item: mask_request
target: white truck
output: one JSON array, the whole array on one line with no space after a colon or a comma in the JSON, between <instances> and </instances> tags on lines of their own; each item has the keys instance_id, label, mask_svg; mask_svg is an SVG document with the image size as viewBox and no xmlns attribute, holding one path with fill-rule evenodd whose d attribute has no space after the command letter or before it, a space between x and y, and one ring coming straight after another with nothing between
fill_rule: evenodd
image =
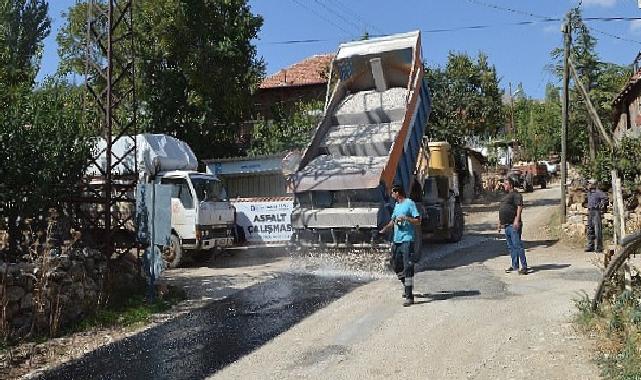
<instances>
[{"instance_id":1,"label":"white truck","mask_svg":"<svg viewBox=\"0 0 641 380\"><path fill-rule=\"evenodd\" d=\"M138 134L136 138L136 154L138 183L151 183L171 185L171 232L170 245L163 250L163 257L167 267L177 267L186 255L212 252L225 249L234 245L235 219L235 210L227 198L226 192L218 178L211 174L197 172L198 162L191 148L184 142L173 137L160 134ZM133 137L117 139L112 148L113 155L112 162L120 162L113 170L118 174L134 174ZM105 141L99 140L96 147L104 153ZM102 167L106 167L105 156L98 160ZM90 169L90 173L97 174L98 168Z\"/></svg>"}]
</instances>

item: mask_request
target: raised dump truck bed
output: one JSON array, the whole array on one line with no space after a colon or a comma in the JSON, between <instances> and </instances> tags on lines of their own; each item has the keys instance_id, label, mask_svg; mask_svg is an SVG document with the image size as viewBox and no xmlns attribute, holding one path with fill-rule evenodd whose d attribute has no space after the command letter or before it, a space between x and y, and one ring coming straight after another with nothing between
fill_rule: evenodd
<instances>
[{"instance_id":1,"label":"raised dump truck bed","mask_svg":"<svg viewBox=\"0 0 641 380\"><path fill-rule=\"evenodd\" d=\"M304 153L294 179L295 206L292 216L295 241L305 245L325 245L339 247L359 244L377 246L385 243L384 237L378 235L378 229L390 220L391 202L388 194L393 184L400 182L409 193L412 184L430 109L430 97L424 78L419 31L342 44L332 64L326 109L310 143Z\"/></svg>"}]
</instances>

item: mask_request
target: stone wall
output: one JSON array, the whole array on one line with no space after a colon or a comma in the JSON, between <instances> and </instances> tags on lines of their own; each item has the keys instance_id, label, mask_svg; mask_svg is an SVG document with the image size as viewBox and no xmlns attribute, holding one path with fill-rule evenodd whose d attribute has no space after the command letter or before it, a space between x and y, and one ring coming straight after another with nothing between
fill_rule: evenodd
<instances>
[{"instance_id":1,"label":"stone wall","mask_svg":"<svg viewBox=\"0 0 641 380\"><path fill-rule=\"evenodd\" d=\"M104 299L105 282L108 268L106 258L98 251L85 248L69 250L68 254L51 257L42 257L35 263L0 264L0 329L2 334L12 340L23 338L30 335L57 335L60 329L73 323L92 313Z\"/></svg>"},{"instance_id":2,"label":"stone wall","mask_svg":"<svg viewBox=\"0 0 641 380\"><path fill-rule=\"evenodd\" d=\"M566 199L567 211L567 222L562 226L566 236L578 239L585 239L588 214L588 210L585 206L587 194L581 187L570 187L568 190L568 195ZM631 233L639 231L641 226L641 203L635 199L631 199L629 195L624 204L628 208L625 212L626 232ZM614 218L612 213L613 205L613 197L611 192L608 193L609 203L608 211L603 214L603 227L605 231L613 231ZM641 197L641 196L636 194L631 197Z\"/></svg>"}]
</instances>

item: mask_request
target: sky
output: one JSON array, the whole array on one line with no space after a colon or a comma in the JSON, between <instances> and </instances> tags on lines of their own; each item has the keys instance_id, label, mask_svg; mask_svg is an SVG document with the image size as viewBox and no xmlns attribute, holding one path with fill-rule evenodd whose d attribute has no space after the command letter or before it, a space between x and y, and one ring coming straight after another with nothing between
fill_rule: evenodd
<instances>
[{"instance_id":1,"label":"sky","mask_svg":"<svg viewBox=\"0 0 641 380\"><path fill-rule=\"evenodd\" d=\"M423 59L430 65L445 65L449 52L465 52L473 56L483 52L488 55L490 63L495 64L503 89L521 82L528 97L543 98L546 83L558 81L545 67L551 62L550 51L562 45L561 22L543 22L529 14L561 19L569 9L578 5L580 0L313 0L249 0L252 11L264 17L264 24L256 41L258 55L264 59L268 75L312 55L335 52L340 43L359 38L366 32L376 35L422 30ZM593 34L598 40L597 52L601 61L630 65L641 49L641 20L628 21L591 21L586 24L594 29ZM39 80L55 72L59 61L55 36L64 21L63 13L77 0L49 0L52 22L52 34L46 39ZM641 17L638 0L581 0L584 17ZM532 24L514 25L524 21L537 21ZM475 29L471 26L483 26Z\"/></svg>"}]
</instances>

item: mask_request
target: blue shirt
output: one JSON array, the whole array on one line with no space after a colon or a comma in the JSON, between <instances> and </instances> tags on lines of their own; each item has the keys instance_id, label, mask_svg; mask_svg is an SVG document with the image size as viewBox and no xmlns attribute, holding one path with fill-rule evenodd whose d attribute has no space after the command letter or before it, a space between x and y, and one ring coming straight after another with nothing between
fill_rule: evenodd
<instances>
[{"instance_id":1,"label":"blue shirt","mask_svg":"<svg viewBox=\"0 0 641 380\"><path fill-rule=\"evenodd\" d=\"M414 241L415 237L414 226L408 220L395 222L393 240L395 243L399 243L409 241ZM398 216L403 216L416 218L420 216L415 204L411 199L405 198L402 202L396 203L392 215L392 220L395 220Z\"/></svg>"}]
</instances>

